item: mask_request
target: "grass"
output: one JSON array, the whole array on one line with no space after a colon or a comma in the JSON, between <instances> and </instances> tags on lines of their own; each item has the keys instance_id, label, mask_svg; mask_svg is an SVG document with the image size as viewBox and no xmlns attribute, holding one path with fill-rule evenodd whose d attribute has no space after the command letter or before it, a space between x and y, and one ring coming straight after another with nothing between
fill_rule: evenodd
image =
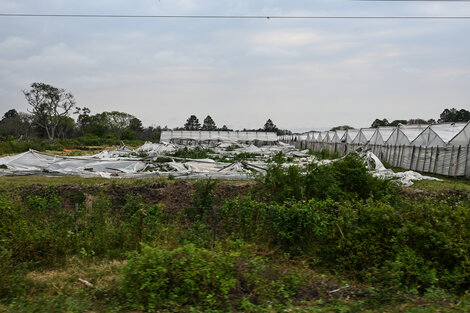
<instances>
[{"instance_id":1,"label":"grass","mask_svg":"<svg viewBox=\"0 0 470 313\"><path fill-rule=\"evenodd\" d=\"M445 190L446 191L462 191L470 194L470 180L463 178L451 178L443 176L438 175L434 175L424 174L430 176L438 178L443 181L437 181L425 180L417 181L409 188L424 190L432 192L437 192Z\"/></svg>"},{"instance_id":2,"label":"grass","mask_svg":"<svg viewBox=\"0 0 470 313\"><path fill-rule=\"evenodd\" d=\"M70 257L64 265L58 268L32 271L25 275L23 283L27 285L28 292L11 303L5 304L0 303L0 312L137 312L144 312L137 310L132 310L126 305L127 299L118 297L120 276L122 268L127 264L127 260L111 259L99 259L80 257ZM443 312L468 312L470 308L470 299L468 296L459 298L430 293L422 297L410 296L398 301L383 305L379 304L373 305L366 303L364 298L358 298L350 295L336 296L332 292L331 296L319 297L308 301L264 304L260 305L249 304L241 311L250 312L296 312L300 313L353 312L381 312L402 313L407 312L420 313ZM320 283L326 284L336 279L332 275L311 273L314 277L318 277ZM91 283L94 287L89 287L78 281L79 278ZM348 283L354 285L354 281Z\"/></svg>"},{"instance_id":3,"label":"grass","mask_svg":"<svg viewBox=\"0 0 470 313\"><path fill-rule=\"evenodd\" d=\"M161 182L170 183L175 181L162 177L156 178L130 178L110 179L99 177L87 178L76 176L50 177L39 176L2 176L0 179L0 187L8 187L6 188L33 185L56 186L70 184L76 184L88 186L91 186L109 183L121 185L126 185L130 186L150 184L156 182Z\"/></svg>"},{"instance_id":4,"label":"grass","mask_svg":"<svg viewBox=\"0 0 470 313\"><path fill-rule=\"evenodd\" d=\"M64 266L59 268L34 271L27 273L23 279L22 283L26 285L28 292L7 306L0 303L0 312L109 312L109 309L115 310L119 310L119 306L109 302L109 297L117 292L120 269L127 262L122 260L88 260L84 258L76 257L69 258ZM78 280L79 278L87 281L93 284L92 288L86 286Z\"/></svg>"},{"instance_id":5,"label":"grass","mask_svg":"<svg viewBox=\"0 0 470 313\"><path fill-rule=\"evenodd\" d=\"M339 264L351 263L350 269L367 270L366 261L382 255L378 252L394 247L389 233L381 231L388 227L391 231L407 217L406 227L401 227L395 240L411 238L409 250L418 252L428 244L446 248L467 256L468 248L464 236L467 222L468 203L444 200L421 207L419 202L412 202L396 211L387 203L314 201L310 207L304 201L275 204L264 204L254 201L220 207L218 211L220 226L216 236L221 248L232 256L244 255L245 250L233 248L237 234L248 240L255 256L250 263L234 262L238 271L250 273L251 277L267 278L266 283L255 278L254 290L236 289L245 293L233 293L238 307L226 307L216 312L398 312L470 312L470 292L454 293L437 285L417 291L377 292L381 287L372 280L361 280L350 271L340 269ZM218 248L212 244L210 210L198 220L189 218L188 211L183 208L175 215L165 211L163 206L154 208L145 204L136 196L126 198L121 210L116 210L112 202L98 201L89 207L85 204L79 215L63 212L57 200L62 196L54 193L27 197L24 201L15 190L9 196L5 193L0 211L3 215L3 237L0 241L8 250L0 250L0 260L7 260L4 272L12 278L4 281L17 292L7 301L0 300L0 312L143 312L141 308L132 307L126 295L121 292L122 267L132 263L128 252L139 248L139 241L156 247L177 248L183 244L192 243L211 251ZM34 184L52 186L75 184L90 186L104 184L116 184L130 187L158 182L171 183L166 179L119 179L64 177L0 177L0 190ZM399 274L418 269L422 281L428 278L426 265L421 268L421 258L400 254L403 259L394 259L393 267L383 269L378 279L389 282L386 274L394 271ZM425 181L417 182L412 188L431 191L470 190L470 182L462 179L444 178L443 182ZM299 290L297 283L319 291L315 296L290 295L288 291ZM287 295L282 298L277 295L268 301L244 300L245 295L264 294L266 299L272 292ZM94 248L101 234L104 248L109 242L121 243L109 247L116 250L109 253ZM9 250L21 255L22 249L30 251L34 259L28 258L21 264L17 262L18 254L8 255ZM61 251L67 245L62 259L47 259L43 251ZM271 277L290 273L298 273L280 285ZM194 206L198 206L196 199L212 199L212 188L209 193L199 192L199 198L193 195ZM301 250L300 242L308 243L312 233L318 242ZM200 311L200 307L178 307L181 312ZM342 293L334 291L347 285L354 291ZM326 261L331 253L333 262L318 262L322 256ZM407 245L394 245L398 254ZM92 283L92 288L79 282L79 278ZM330 210L337 212L338 216L330 221ZM206 201L201 201L200 207L211 207ZM364 223L352 223L360 216ZM144 231L140 233L131 231L140 228ZM350 255L342 255L343 251L350 251ZM398 281L401 276L389 276ZM263 229L271 229L264 236ZM299 250L290 249L298 244ZM361 215L354 215L358 209ZM446 239L450 245L443 245ZM259 267L259 272L251 270ZM411 278L411 286L416 279Z\"/></svg>"}]
</instances>

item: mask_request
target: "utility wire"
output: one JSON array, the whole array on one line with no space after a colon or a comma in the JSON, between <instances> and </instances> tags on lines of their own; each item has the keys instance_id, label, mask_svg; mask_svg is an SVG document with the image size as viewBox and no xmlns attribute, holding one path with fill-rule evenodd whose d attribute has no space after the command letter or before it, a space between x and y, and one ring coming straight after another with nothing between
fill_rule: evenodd
<instances>
[{"instance_id":1,"label":"utility wire","mask_svg":"<svg viewBox=\"0 0 470 313\"><path fill-rule=\"evenodd\" d=\"M108 18L117 19L121 18L128 19L137 19L141 18L146 19L320 19L398 19L416 19L439 20L465 20L470 19L470 16L340 16L342 15L334 16L271 16L249 15L126 15L104 14L46 14L24 13L0 13L0 17L20 17L63 18Z\"/></svg>"}]
</instances>

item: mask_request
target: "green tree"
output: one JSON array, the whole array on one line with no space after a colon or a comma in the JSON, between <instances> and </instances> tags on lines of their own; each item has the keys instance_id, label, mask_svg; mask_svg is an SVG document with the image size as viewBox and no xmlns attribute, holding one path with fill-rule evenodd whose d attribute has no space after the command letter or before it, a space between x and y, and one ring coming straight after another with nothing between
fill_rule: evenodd
<instances>
[{"instance_id":1,"label":"green tree","mask_svg":"<svg viewBox=\"0 0 470 313\"><path fill-rule=\"evenodd\" d=\"M445 109L440 115L438 122L441 123L464 122L468 122L470 119L470 112L464 109L458 110L454 108L450 108L452 109Z\"/></svg>"},{"instance_id":2,"label":"green tree","mask_svg":"<svg viewBox=\"0 0 470 313\"><path fill-rule=\"evenodd\" d=\"M32 129L32 116L29 114L21 112L19 114L15 109L11 109L5 113L3 117L0 121L0 136L4 136L9 137L7 136L18 137L28 137Z\"/></svg>"},{"instance_id":3,"label":"green tree","mask_svg":"<svg viewBox=\"0 0 470 313\"><path fill-rule=\"evenodd\" d=\"M204 119L203 123L202 130L209 131L213 131L217 129L216 125L211 116L209 115Z\"/></svg>"},{"instance_id":4,"label":"green tree","mask_svg":"<svg viewBox=\"0 0 470 313\"><path fill-rule=\"evenodd\" d=\"M19 116L18 112L14 109L11 109L5 113L2 119L3 120L8 118L12 118L17 117Z\"/></svg>"},{"instance_id":5,"label":"green tree","mask_svg":"<svg viewBox=\"0 0 470 313\"><path fill-rule=\"evenodd\" d=\"M34 118L34 123L45 131L49 140L53 141L55 139L57 128L60 123L62 118L68 117L75 104L75 100L72 94L65 91L65 89L60 89L44 83L33 83L28 91L24 90L23 93L28 103L31 107L30 113L32 113Z\"/></svg>"},{"instance_id":6,"label":"green tree","mask_svg":"<svg viewBox=\"0 0 470 313\"><path fill-rule=\"evenodd\" d=\"M406 120L395 120L391 122L388 126L398 126L400 124L404 125L408 124L408 121Z\"/></svg>"},{"instance_id":7,"label":"green tree","mask_svg":"<svg viewBox=\"0 0 470 313\"><path fill-rule=\"evenodd\" d=\"M272 121L271 119L268 119L265 124L263 130L267 132L277 132L278 128L277 127Z\"/></svg>"},{"instance_id":8,"label":"green tree","mask_svg":"<svg viewBox=\"0 0 470 313\"><path fill-rule=\"evenodd\" d=\"M187 120L185 124L184 125L184 129L187 130L200 130L201 128L201 126L198 119L195 115L191 115Z\"/></svg>"},{"instance_id":9,"label":"green tree","mask_svg":"<svg viewBox=\"0 0 470 313\"><path fill-rule=\"evenodd\" d=\"M388 120L384 118L385 119L379 120L381 119L375 119L371 126L372 128L376 128L385 126L389 126L390 124Z\"/></svg>"},{"instance_id":10,"label":"green tree","mask_svg":"<svg viewBox=\"0 0 470 313\"><path fill-rule=\"evenodd\" d=\"M143 130L143 126L141 120L135 117L131 119L129 123L129 129L130 129L135 132L142 132Z\"/></svg>"},{"instance_id":11,"label":"green tree","mask_svg":"<svg viewBox=\"0 0 470 313\"><path fill-rule=\"evenodd\" d=\"M331 131L342 130L354 129L354 127L347 125L340 125L342 126L338 126L331 128L330 132Z\"/></svg>"},{"instance_id":12,"label":"green tree","mask_svg":"<svg viewBox=\"0 0 470 313\"><path fill-rule=\"evenodd\" d=\"M76 111L73 113L78 114L77 123L80 131L82 135L86 134L89 130L92 121L90 115L91 111L90 109L86 107L80 108L81 107L76 107Z\"/></svg>"},{"instance_id":13,"label":"green tree","mask_svg":"<svg viewBox=\"0 0 470 313\"><path fill-rule=\"evenodd\" d=\"M77 128L74 119L70 117L62 117L57 128L57 138L70 138L74 137Z\"/></svg>"},{"instance_id":14,"label":"green tree","mask_svg":"<svg viewBox=\"0 0 470 313\"><path fill-rule=\"evenodd\" d=\"M113 111L110 112L104 112L100 113L90 116L88 122L87 131L95 135L100 136L107 134L120 138L126 133L125 138L135 136L135 132L142 128L142 123L134 116L125 112ZM133 135L127 131L129 130L133 131Z\"/></svg>"}]
</instances>

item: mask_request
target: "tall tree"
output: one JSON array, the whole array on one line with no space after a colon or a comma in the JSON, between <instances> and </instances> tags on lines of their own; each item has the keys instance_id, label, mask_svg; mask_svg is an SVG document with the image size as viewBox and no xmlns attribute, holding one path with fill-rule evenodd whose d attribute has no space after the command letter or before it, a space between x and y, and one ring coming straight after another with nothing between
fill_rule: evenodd
<instances>
[{"instance_id":1,"label":"tall tree","mask_svg":"<svg viewBox=\"0 0 470 313\"><path fill-rule=\"evenodd\" d=\"M458 110L454 108L450 108L452 109L445 109L440 115L438 122L442 123L461 122L466 122L470 120L470 112L464 109Z\"/></svg>"},{"instance_id":2,"label":"tall tree","mask_svg":"<svg viewBox=\"0 0 470 313\"><path fill-rule=\"evenodd\" d=\"M202 130L208 131L212 131L217 129L216 125L211 116L209 115L204 119L203 123Z\"/></svg>"},{"instance_id":3,"label":"tall tree","mask_svg":"<svg viewBox=\"0 0 470 313\"><path fill-rule=\"evenodd\" d=\"M15 109L11 109L7 111L4 115L2 119L2 120L10 118L18 117L19 115L19 114Z\"/></svg>"},{"instance_id":4,"label":"tall tree","mask_svg":"<svg viewBox=\"0 0 470 313\"><path fill-rule=\"evenodd\" d=\"M201 128L201 126L198 119L195 115L191 115L187 120L185 124L184 125L184 129L187 130L200 130Z\"/></svg>"},{"instance_id":5,"label":"tall tree","mask_svg":"<svg viewBox=\"0 0 470 313\"><path fill-rule=\"evenodd\" d=\"M75 105L75 100L72 94L65 91L65 89L60 89L44 83L33 83L30 90L26 91L26 90L23 91L25 98L31 107L30 111L33 115L35 124L44 129L48 137L52 142L55 138L57 128L60 123L62 118L68 117L72 109Z\"/></svg>"},{"instance_id":6,"label":"tall tree","mask_svg":"<svg viewBox=\"0 0 470 313\"><path fill-rule=\"evenodd\" d=\"M265 130L263 131L270 132L276 132L278 130L277 126L273 123L271 119L268 119L265 124L263 129Z\"/></svg>"},{"instance_id":7,"label":"tall tree","mask_svg":"<svg viewBox=\"0 0 470 313\"><path fill-rule=\"evenodd\" d=\"M129 123L129 128L134 131L137 132L142 132L143 130L143 125L141 120L135 117L131 119Z\"/></svg>"},{"instance_id":8,"label":"tall tree","mask_svg":"<svg viewBox=\"0 0 470 313\"><path fill-rule=\"evenodd\" d=\"M10 136L20 138L24 137L28 137L31 131L32 127L32 116L26 113L20 112L19 114L15 109L11 109L5 113L3 117L0 121L0 136L4 136L8 137Z\"/></svg>"}]
</instances>

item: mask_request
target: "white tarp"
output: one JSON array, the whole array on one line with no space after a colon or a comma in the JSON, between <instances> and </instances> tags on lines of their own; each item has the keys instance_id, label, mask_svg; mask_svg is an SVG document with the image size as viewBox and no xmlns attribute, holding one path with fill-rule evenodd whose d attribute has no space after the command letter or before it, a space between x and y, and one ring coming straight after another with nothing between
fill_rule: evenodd
<instances>
[{"instance_id":1,"label":"white tarp","mask_svg":"<svg viewBox=\"0 0 470 313\"><path fill-rule=\"evenodd\" d=\"M221 141L244 142L262 141L263 142L274 142L278 141L278 135L274 132L259 132L237 131L195 131L183 130L179 131L174 130L170 131L162 131L160 141L165 142L171 142L175 140L192 140L197 142L208 141Z\"/></svg>"},{"instance_id":2,"label":"white tarp","mask_svg":"<svg viewBox=\"0 0 470 313\"><path fill-rule=\"evenodd\" d=\"M176 178L201 178L210 177L214 178L242 180L252 178L254 173L264 173L269 165L268 161L270 157L281 151L288 157L293 157L292 161L283 166L297 165L302 167L313 162L320 164L326 164L333 161L317 161L313 156L309 155L307 150L301 151L289 145L281 144L259 148L252 145L242 147L236 151L224 151L228 153L239 153L244 152L259 153L263 159L252 161L235 161L231 163L219 162L212 159L183 159L170 156L171 162L156 162L162 151L173 151L181 146L162 144L153 144L147 143L135 151L125 147L110 151L106 151L92 156L72 157L67 157L48 154L32 150L17 155L0 158L0 175L32 175L55 176L76 175L84 177L119 177L123 178L138 177L172 176ZM405 185L410 185L412 180L429 179L435 179L421 176L417 173L410 171L402 173L398 173L385 169L377 157L369 151L366 156L373 175L386 178L396 178ZM135 157L136 152L147 152L158 151L155 155L142 158ZM219 148L220 154L223 150Z\"/></svg>"},{"instance_id":3,"label":"white tarp","mask_svg":"<svg viewBox=\"0 0 470 313\"><path fill-rule=\"evenodd\" d=\"M426 180L431 180L440 181L442 180L432 177L424 176L419 173L412 171L398 172L396 173L390 169L386 169L382 162L380 161L378 157L371 152L366 152L366 159L368 166L371 171L373 176L378 177L384 179L394 179L399 181L401 185L406 186L411 186L413 183L413 181Z\"/></svg>"}]
</instances>

